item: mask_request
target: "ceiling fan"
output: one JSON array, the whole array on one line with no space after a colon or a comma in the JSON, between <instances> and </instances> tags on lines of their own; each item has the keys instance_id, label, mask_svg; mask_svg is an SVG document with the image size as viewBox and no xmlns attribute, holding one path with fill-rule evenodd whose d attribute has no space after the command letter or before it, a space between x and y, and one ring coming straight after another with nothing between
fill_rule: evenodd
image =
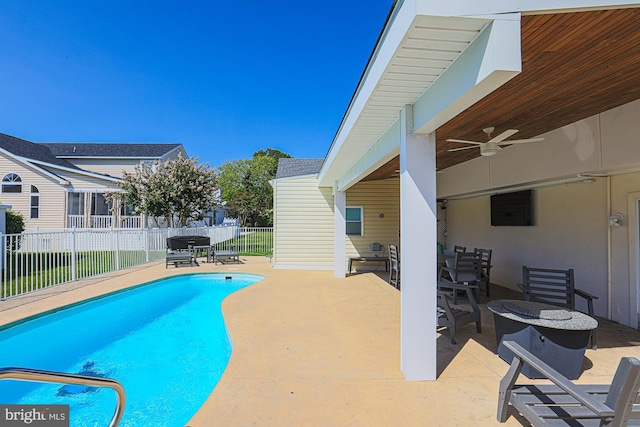
<instances>
[{"instance_id":1,"label":"ceiling fan","mask_svg":"<svg viewBox=\"0 0 640 427\"><path fill-rule=\"evenodd\" d=\"M473 144L474 146L465 147L447 150L450 152L458 151L475 148L475 146L480 146L480 154L483 156L492 156L505 145L534 142L538 142L544 140L544 138L533 138L514 140L505 140L519 131L515 129L510 129L505 131L497 136L491 138L491 134L495 129L495 127L488 127L483 129L483 132L488 135L488 140L486 142L482 142L454 139L447 139L448 142L452 142L469 144Z\"/></svg>"}]
</instances>

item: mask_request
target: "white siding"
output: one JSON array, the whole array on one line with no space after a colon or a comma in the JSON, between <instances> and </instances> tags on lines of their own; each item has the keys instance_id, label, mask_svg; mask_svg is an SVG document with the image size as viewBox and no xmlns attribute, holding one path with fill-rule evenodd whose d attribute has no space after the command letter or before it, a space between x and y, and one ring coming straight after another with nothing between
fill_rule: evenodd
<instances>
[{"instance_id":1,"label":"white siding","mask_svg":"<svg viewBox=\"0 0 640 427\"><path fill-rule=\"evenodd\" d=\"M92 172L109 175L115 177L121 178L123 175L123 170L131 174L134 170L135 165L139 164L141 160L133 159L67 159L69 162L82 169Z\"/></svg>"},{"instance_id":2,"label":"white siding","mask_svg":"<svg viewBox=\"0 0 640 427\"><path fill-rule=\"evenodd\" d=\"M447 207L448 246L461 245L471 249L481 247L493 250L492 259L491 282L517 290L516 283L521 283L522 266L565 269L571 268L575 269L576 286L599 297L595 304L595 315L607 317L607 242L606 179L601 179L592 183L560 185L535 189L533 193L534 225L527 227L491 227L490 222L490 196L450 201ZM578 309L586 311L586 304L577 297Z\"/></svg>"},{"instance_id":3,"label":"white siding","mask_svg":"<svg viewBox=\"0 0 640 427\"><path fill-rule=\"evenodd\" d=\"M12 206L13 211L19 212L23 215L26 228L42 227L47 228L56 228L64 226L65 194L64 188L51 177L25 165L4 154L0 154L0 180L8 173L15 173L21 176L23 186L22 193L0 193L0 200L3 204ZM30 195L31 185L38 187L40 198L40 214L38 219L30 219Z\"/></svg>"},{"instance_id":4,"label":"white siding","mask_svg":"<svg viewBox=\"0 0 640 427\"><path fill-rule=\"evenodd\" d=\"M330 188L318 188L316 176L307 176L282 179L274 181L274 251L273 262L275 266L308 267L312 268L333 267L333 198Z\"/></svg>"},{"instance_id":5,"label":"white siding","mask_svg":"<svg viewBox=\"0 0 640 427\"><path fill-rule=\"evenodd\" d=\"M318 188L316 176L305 176L274 181L274 256L273 261L276 266L292 266L333 267L333 198L330 188ZM347 206L363 206L364 236L346 236L346 257L373 255L369 247L370 242L380 242L385 249L383 256L387 256L387 244L399 244L399 180L396 178L387 180L359 183L347 191Z\"/></svg>"}]
</instances>

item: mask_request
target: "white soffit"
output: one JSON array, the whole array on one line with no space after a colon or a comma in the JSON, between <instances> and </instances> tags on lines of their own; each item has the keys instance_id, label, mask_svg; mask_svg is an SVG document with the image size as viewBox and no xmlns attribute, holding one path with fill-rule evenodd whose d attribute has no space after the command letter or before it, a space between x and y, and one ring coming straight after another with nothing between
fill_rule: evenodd
<instances>
[{"instance_id":1,"label":"white soffit","mask_svg":"<svg viewBox=\"0 0 640 427\"><path fill-rule=\"evenodd\" d=\"M493 20L477 18L432 16L418 15L413 21L383 71L375 74L375 68L381 68L381 52L389 47L379 46L378 56L369 66L364 79L360 81L357 94L352 100L348 111L334 140L319 176L319 186L331 186L386 132L399 117L399 113L405 105L412 105L447 69L472 43L478 36ZM388 34L384 42L389 42L392 37ZM367 90L367 86L375 88Z\"/></svg>"}]
</instances>

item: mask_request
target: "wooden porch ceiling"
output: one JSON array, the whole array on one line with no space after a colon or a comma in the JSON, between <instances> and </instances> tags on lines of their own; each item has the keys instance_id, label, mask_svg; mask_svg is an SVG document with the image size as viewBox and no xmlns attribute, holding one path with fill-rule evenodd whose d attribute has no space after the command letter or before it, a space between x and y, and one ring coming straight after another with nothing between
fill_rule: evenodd
<instances>
[{"instance_id":1,"label":"wooden porch ceiling","mask_svg":"<svg viewBox=\"0 0 640 427\"><path fill-rule=\"evenodd\" d=\"M518 129L517 138L531 138L640 98L640 8L553 14L529 15L522 17L522 72L504 85L436 130L437 169L441 170L480 156L479 148L448 153L449 148L459 148L464 145L446 142L447 138L483 141L487 139L482 129L491 126L495 127L494 136L508 129ZM400 157L396 157L366 177L363 181L383 179L398 175Z\"/></svg>"}]
</instances>

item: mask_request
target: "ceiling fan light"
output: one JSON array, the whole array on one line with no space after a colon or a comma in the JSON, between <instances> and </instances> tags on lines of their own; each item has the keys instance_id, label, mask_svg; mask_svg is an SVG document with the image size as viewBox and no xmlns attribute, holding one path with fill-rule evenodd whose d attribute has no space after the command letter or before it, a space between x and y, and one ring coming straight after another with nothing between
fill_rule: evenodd
<instances>
[{"instance_id":1,"label":"ceiling fan light","mask_svg":"<svg viewBox=\"0 0 640 427\"><path fill-rule=\"evenodd\" d=\"M480 146L480 154L483 156L492 156L496 154L499 149L500 151L500 147L495 144L485 143L484 145Z\"/></svg>"}]
</instances>

